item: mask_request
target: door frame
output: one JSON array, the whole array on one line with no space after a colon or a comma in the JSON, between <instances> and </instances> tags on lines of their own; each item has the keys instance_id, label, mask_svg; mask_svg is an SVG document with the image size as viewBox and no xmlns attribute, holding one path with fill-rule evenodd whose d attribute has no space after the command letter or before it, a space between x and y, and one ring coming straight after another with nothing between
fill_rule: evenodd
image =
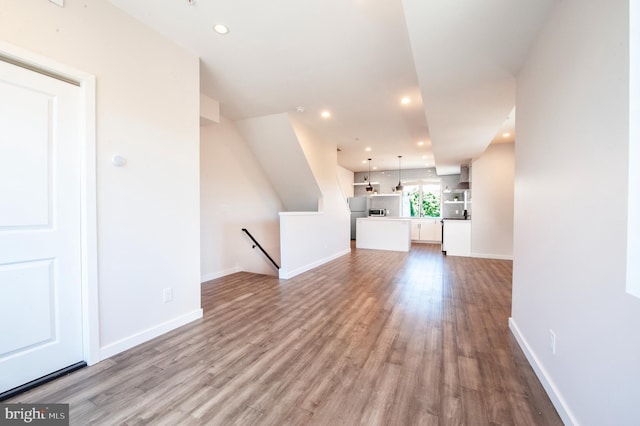
<instances>
[{"instance_id":1,"label":"door frame","mask_svg":"<svg viewBox=\"0 0 640 426\"><path fill-rule=\"evenodd\" d=\"M81 167L81 192L80 196L81 210L81 274L83 359L89 366L100 361L99 322L98 254L97 243L97 212L96 147L96 76L73 68L5 42L0 42L0 55L12 61L23 64L35 71L39 71L54 78L59 77L64 80L76 83L81 91L80 125Z\"/></svg>"}]
</instances>

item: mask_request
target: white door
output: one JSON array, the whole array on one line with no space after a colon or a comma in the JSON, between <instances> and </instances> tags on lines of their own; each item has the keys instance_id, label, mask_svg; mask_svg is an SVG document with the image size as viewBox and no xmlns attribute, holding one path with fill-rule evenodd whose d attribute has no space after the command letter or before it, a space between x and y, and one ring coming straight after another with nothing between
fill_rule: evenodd
<instances>
[{"instance_id":1,"label":"white door","mask_svg":"<svg viewBox=\"0 0 640 426\"><path fill-rule=\"evenodd\" d=\"M80 87L0 61L0 393L83 360L82 343L80 189Z\"/></svg>"}]
</instances>

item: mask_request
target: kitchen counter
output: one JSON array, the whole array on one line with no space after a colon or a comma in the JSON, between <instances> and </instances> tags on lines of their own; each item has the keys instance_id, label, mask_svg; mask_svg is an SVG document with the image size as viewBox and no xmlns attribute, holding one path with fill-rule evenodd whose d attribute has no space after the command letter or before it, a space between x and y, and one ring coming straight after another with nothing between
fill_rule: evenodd
<instances>
[{"instance_id":1,"label":"kitchen counter","mask_svg":"<svg viewBox=\"0 0 640 426\"><path fill-rule=\"evenodd\" d=\"M403 251L408 252L411 247L411 219L407 218L393 217L367 217L367 218L357 218L356 237L356 248L398 251Z\"/></svg>"}]
</instances>

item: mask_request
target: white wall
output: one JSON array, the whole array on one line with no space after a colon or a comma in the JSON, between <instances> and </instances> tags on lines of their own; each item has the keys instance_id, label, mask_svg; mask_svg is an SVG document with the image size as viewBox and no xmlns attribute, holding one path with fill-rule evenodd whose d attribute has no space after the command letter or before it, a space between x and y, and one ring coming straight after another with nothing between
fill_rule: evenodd
<instances>
[{"instance_id":1,"label":"white wall","mask_svg":"<svg viewBox=\"0 0 640 426\"><path fill-rule=\"evenodd\" d=\"M353 187L354 179L354 172L351 171L341 166L337 166L337 175L338 181L343 193L345 200L350 197L354 197L354 185Z\"/></svg>"},{"instance_id":2,"label":"white wall","mask_svg":"<svg viewBox=\"0 0 640 426\"><path fill-rule=\"evenodd\" d=\"M484 153L477 159L473 161L472 222L471 246L472 256L501 259L513 259L513 230L514 190L514 143L490 145Z\"/></svg>"},{"instance_id":3,"label":"white wall","mask_svg":"<svg viewBox=\"0 0 640 426\"><path fill-rule=\"evenodd\" d=\"M126 15L106 1L66 0L64 9L46 1L3 1L0 5L0 39L19 47L96 76L97 84L97 193L100 330L101 357L107 357L200 315L198 124L199 81L198 58L173 44ZM117 152L128 160L126 167L118 168L111 165L111 157ZM173 287L173 303L162 304L162 289Z\"/></svg>"},{"instance_id":4,"label":"white wall","mask_svg":"<svg viewBox=\"0 0 640 426\"><path fill-rule=\"evenodd\" d=\"M563 0L557 4L518 77L515 165L515 209L513 299L511 327L550 394L565 422L586 425L638 425L640 396L638 388L640 381L640 300L625 292L626 265L629 123L628 0L596 1ZM556 354L551 354L549 329L556 333Z\"/></svg>"},{"instance_id":5,"label":"white wall","mask_svg":"<svg viewBox=\"0 0 640 426\"><path fill-rule=\"evenodd\" d=\"M240 230L246 227L275 261L280 264L279 219L278 213L282 210L282 204L248 145L240 135L233 122L221 116L221 123L202 126L200 132L201 143L200 154L201 195L201 266L202 282L235 272L242 271L277 275L277 271L258 249L252 249L252 241Z\"/></svg>"},{"instance_id":6,"label":"white wall","mask_svg":"<svg viewBox=\"0 0 640 426\"><path fill-rule=\"evenodd\" d=\"M350 252L350 212L337 179L337 151L335 143L322 139L310 129L295 120L295 116L290 115L289 119L322 194L319 213L281 213L281 241L282 267L280 271L280 278L290 278L298 274Z\"/></svg>"}]
</instances>

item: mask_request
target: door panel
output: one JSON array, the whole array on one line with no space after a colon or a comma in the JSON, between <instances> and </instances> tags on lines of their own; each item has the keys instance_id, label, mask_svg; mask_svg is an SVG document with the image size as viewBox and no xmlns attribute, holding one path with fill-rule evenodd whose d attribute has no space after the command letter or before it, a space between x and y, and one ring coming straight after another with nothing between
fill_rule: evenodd
<instances>
[{"instance_id":1,"label":"door panel","mask_svg":"<svg viewBox=\"0 0 640 426\"><path fill-rule=\"evenodd\" d=\"M0 147L0 193L3 197L0 213L0 227L21 227L49 225L49 197L50 171L49 160L52 129L53 102L51 96L6 83L0 82L0 119L3 134L6 128L19 129L19 134L3 135Z\"/></svg>"},{"instance_id":2,"label":"door panel","mask_svg":"<svg viewBox=\"0 0 640 426\"><path fill-rule=\"evenodd\" d=\"M55 312L53 278L53 260L45 260L0 266L0 282L3 286L2 293L14 296L0 299L0 311L13 321L0 325L0 332L4 338L0 341L0 354L6 355L47 343L55 340ZM15 327L18 323L22 327Z\"/></svg>"},{"instance_id":3,"label":"door panel","mask_svg":"<svg viewBox=\"0 0 640 426\"><path fill-rule=\"evenodd\" d=\"M0 61L0 337L0 393L83 360L82 327L80 219L80 156L79 135L80 89L76 86Z\"/></svg>"}]
</instances>

